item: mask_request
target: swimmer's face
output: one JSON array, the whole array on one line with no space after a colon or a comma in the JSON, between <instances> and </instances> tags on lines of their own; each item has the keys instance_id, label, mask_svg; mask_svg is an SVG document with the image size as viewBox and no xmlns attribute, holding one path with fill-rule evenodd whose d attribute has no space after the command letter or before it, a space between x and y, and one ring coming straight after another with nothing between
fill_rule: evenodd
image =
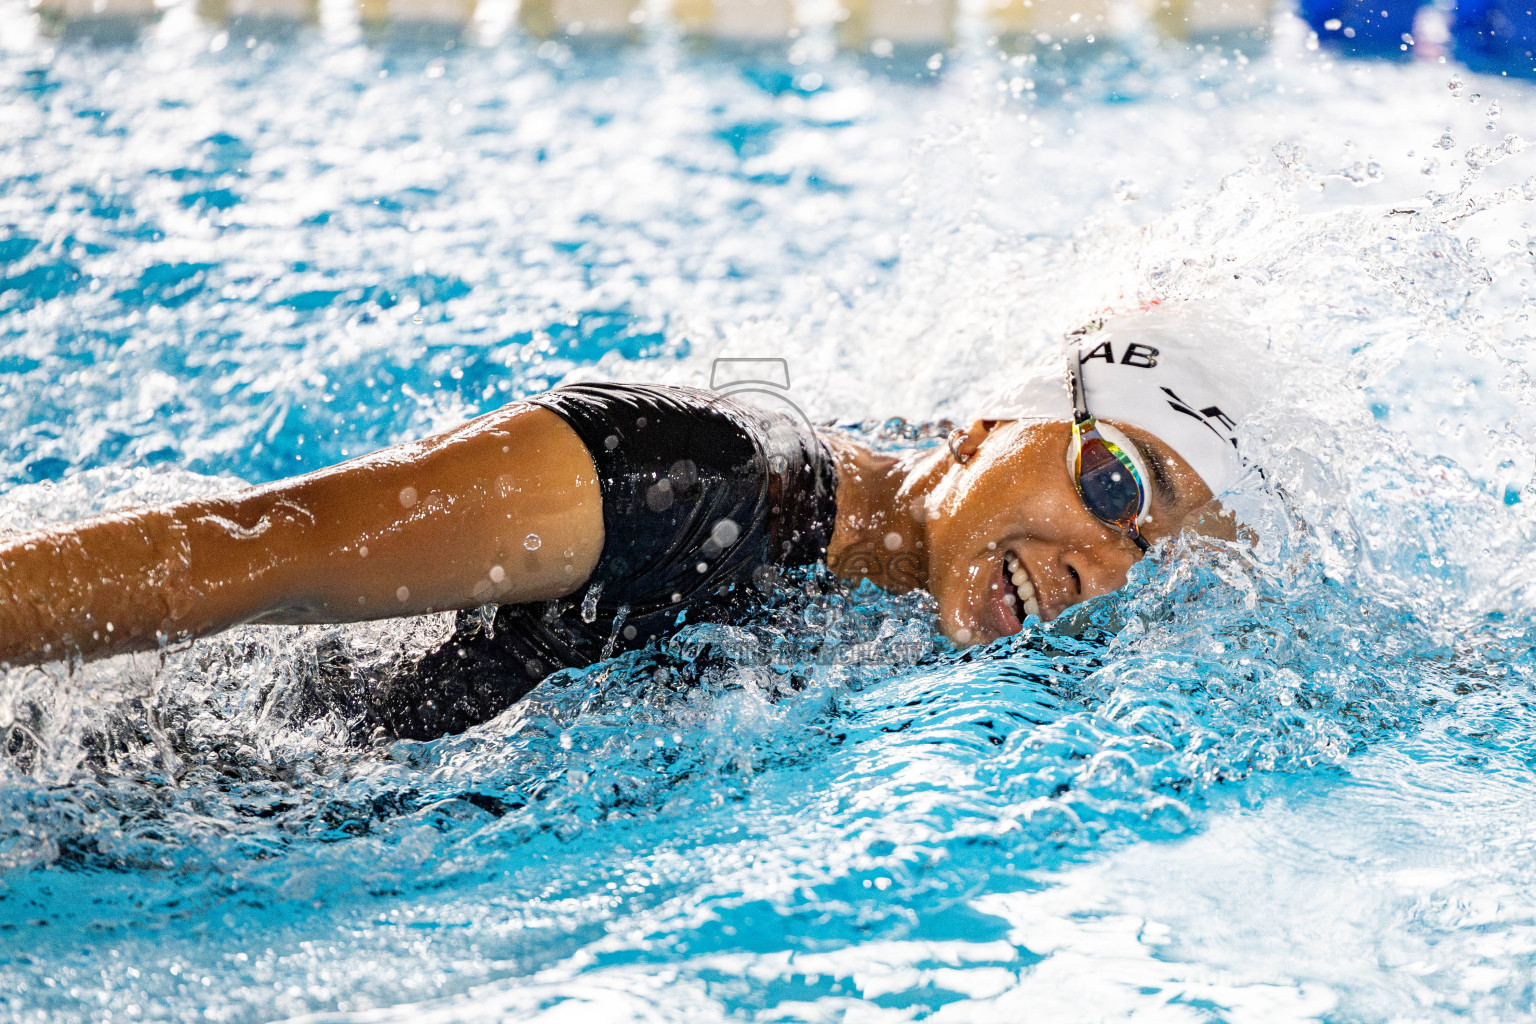
<instances>
[{"instance_id":1,"label":"swimmer's face","mask_svg":"<svg viewBox=\"0 0 1536 1024\"><path fill-rule=\"evenodd\" d=\"M1071 606L1122 587L1141 553L1133 542L1086 510L1067 469L1070 423L973 423L961 441L962 451L975 451L965 465L952 464L932 493L928 508L929 589L939 604L942 630L957 643L983 642L1017 632L1030 612L1049 622ZM1115 423L1138 447L1154 478L1145 482L1152 492L1149 518L1140 530L1151 543L1178 532L1189 522L1213 509L1212 494L1194 471L1151 434Z\"/></svg>"}]
</instances>

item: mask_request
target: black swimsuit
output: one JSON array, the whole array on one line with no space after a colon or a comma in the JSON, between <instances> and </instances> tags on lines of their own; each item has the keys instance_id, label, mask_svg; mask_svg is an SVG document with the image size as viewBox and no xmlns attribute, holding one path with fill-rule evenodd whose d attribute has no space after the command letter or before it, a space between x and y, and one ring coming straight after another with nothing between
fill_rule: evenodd
<instances>
[{"instance_id":1,"label":"black swimsuit","mask_svg":"<svg viewBox=\"0 0 1536 1024\"><path fill-rule=\"evenodd\" d=\"M370 685L361 730L423 740L459 731L492 717L528 693L547 675L562 668L583 667L670 633L685 621L729 621L748 606L756 589L782 567L812 564L824 558L835 521L836 474L831 454L803 418L788 410L779 414L720 394L690 388L615 384L577 384L529 400L558 414L575 430L593 457L602 493L605 539L601 557L586 586L568 599L460 613L455 633L447 642Z\"/></svg>"}]
</instances>

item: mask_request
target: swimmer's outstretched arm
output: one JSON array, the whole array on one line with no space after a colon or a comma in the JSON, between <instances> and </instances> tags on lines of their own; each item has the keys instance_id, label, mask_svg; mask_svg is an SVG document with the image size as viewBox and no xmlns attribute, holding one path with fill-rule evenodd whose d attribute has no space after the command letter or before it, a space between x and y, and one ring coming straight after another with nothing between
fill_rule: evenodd
<instances>
[{"instance_id":1,"label":"swimmer's outstretched arm","mask_svg":"<svg viewBox=\"0 0 1536 1024\"><path fill-rule=\"evenodd\" d=\"M604 541L600 495L593 462L581 440L560 417L542 408L515 404L423 441L401 445L313 473L221 497L126 511L0 539L0 663L21 664L79 655L87 658L150 648L248 622L287 623L342 622L566 596L582 586L596 566Z\"/></svg>"}]
</instances>

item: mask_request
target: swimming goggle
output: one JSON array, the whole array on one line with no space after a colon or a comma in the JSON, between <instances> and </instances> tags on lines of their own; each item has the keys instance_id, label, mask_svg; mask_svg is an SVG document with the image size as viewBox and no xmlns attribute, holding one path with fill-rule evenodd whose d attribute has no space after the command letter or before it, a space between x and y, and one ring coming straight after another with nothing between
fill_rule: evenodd
<instances>
[{"instance_id":1,"label":"swimming goggle","mask_svg":"<svg viewBox=\"0 0 1536 1024\"><path fill-rule=\"evenodd\" d=\"M1149 493L1133 456L1102 434L1095 418L1087 409L1076 345L1069 345L1068 368L1074 411L1072 452L1068 459L1075 487L1088 511L1132 540L1143 553L1151 546L1137 529L1137 521L1147 510Z\"/></svg>"}]
</instances>

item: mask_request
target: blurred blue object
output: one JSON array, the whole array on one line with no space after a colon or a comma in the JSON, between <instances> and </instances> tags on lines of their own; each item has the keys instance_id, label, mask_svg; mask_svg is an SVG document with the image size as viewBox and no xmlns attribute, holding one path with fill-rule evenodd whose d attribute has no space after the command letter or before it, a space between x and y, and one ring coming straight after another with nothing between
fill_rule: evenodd
<instances>
[{"instance_id":1,"label":"blurred blue object","mask_svg":"<svg viewBox=\"0 0 1536 1024\"><path fill-rule=\"evenodd\" d=\"M1458 0L1453 21L1452 34L1455 56L1472 70L1529 78L1536 77L1536 13L1534 0Z\"/></svg>"},{"instance_id":2,"label":"blurred blue object","mask_svg":"<svg viewBox=\"0 0 1536 1024\"><path fill-rule=\"evenodd\" d=\"M1298 12L1317 34L1319 42L1348 55L1407 59L1412 55L1413 43L1412 31L1416 14L1423 4L1417 0L1300 0Z\"/></svg>"}]
</instances>

